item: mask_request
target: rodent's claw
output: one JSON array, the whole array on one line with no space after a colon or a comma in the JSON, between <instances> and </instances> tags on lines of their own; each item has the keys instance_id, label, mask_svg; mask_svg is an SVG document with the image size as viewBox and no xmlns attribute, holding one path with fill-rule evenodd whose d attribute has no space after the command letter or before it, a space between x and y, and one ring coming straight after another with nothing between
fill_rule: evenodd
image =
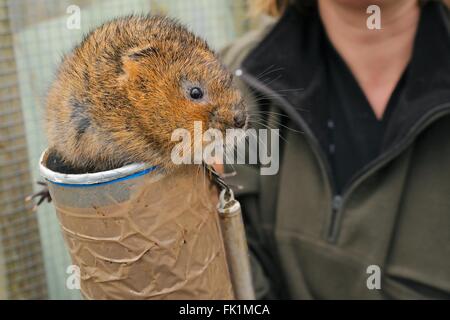
<instances>
[{"instance_id":1,"label":"rodent's claw","mask_svg":"<svg viewBox=\"0 0 450 320\"><path fill-rule=\"evenodd\" d=\"M232 172L227 172L220 174L221 178L225 179L228 178L233 177L237 175L237 172L235 171L230 171Z\"/></svg>"},{"instance_id":2,"label":"rodent's claw","mask_svg":"<svg viewBox=\"0 0 450 320\"><path fill-rule=\"evenodd\" d=\"M223 189L229 189L229 187L222 178L220 174L216 171L214 167L205 163L203 163L204 168L206 169L209 174L210 179L219 187Z\"/></svg>"},{"instance_id":3,"label":"rodent's claw","mask_svg":"<svg viewBox=\"0 0 450 320\"><path fill-rule=\"evenodd\" d=\"M39 205L43 203L44 199L45 201L46 199L49 204L52 200L48 187L47 183L40 181L36 183L43 187L42 191L37 192L26 197L25 200L27 202L31 201L36 198L38 198L38 202L35 205L32 210L35 211Z\"/></svg>"},{"instance_id":4,"label":"rodent's claw","mask_svg":"<svg viewBox=\"0 0 450 320\"><path fill-rule=\"evenodd\" d=\"M208 172L209 174L210 179L218 186L223 189L227 189L228 190L233 188L238 190L242 190L243 186L241 185L231 184L225 181L224 179L236 176L238 172L234 171L226 173L220 173L215 170L214 166L211 166L205 163L203 163L203 165Z\"/></svg>"}]
</instances>

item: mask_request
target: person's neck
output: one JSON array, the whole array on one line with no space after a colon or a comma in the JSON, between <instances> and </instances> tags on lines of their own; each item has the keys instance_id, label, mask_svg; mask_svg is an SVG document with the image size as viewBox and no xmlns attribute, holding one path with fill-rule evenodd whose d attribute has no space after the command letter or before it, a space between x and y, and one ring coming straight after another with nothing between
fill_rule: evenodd
<instances>
[{"instance_id":1,"label":"person's neck","mask_svg":"<svg viewBox=\"0 0 450 320\"><path fill-rule=\"evenodd\" d=\"M366 96L377 118L381 120L389 99L408 63L412 54L414 40L419 20L420 11L417 1L407 0L398 0L381 2L381 29L370 30L365 23L370 15L366 13L366 7L362 4L345 4L338 1L318 0L320 16L328 37L337 51L349 67Z\"/></svg>"}]
</instances>

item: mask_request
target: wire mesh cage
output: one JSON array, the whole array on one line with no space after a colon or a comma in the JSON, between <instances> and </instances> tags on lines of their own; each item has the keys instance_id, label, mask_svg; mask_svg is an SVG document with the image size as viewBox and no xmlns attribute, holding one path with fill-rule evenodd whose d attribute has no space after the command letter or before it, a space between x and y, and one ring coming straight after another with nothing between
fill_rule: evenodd
<instances>
[{"instance_id":1,"label":"wire mesh cage","mask_svg":"<svg viewBox=\"0 0 450 320\"><path fill-rule=\"evenodd\" d=\"M130 14L162 14L177 18L193 31L206 39L213 49L218 50L248 29L249 23L246 17L247 4L244 0L63 0L0 0L0 174L0 298L29 298L76 299L80 297L78 290L71 290L66 284L71 263L63 241L59 225L52 205L42 205L36 213L32 212L30 204L25 204L23 200L27 194L31 193L35 182L39 180L38 165L39 156L46 146L43 123L45 96L62 55L70 50L91 29L114 17Z\"/></svg>"},{"instance_id":2,"label":"wire mesh cage","mask_svg":"<svg viewBox=\"0 0 450 320\"><path fill-rule=\"evenodd\" d=\"M37 219L30 207L24 203L24 196L32 190L32 177L29 166L29 156L21 102L20 89L12 32L8 7L6 1L0 1L0 34L1 40L0 53L0 170L0 298L6 299L41 298L47 297L44 267Z\"/></svg>"}]
</instances>

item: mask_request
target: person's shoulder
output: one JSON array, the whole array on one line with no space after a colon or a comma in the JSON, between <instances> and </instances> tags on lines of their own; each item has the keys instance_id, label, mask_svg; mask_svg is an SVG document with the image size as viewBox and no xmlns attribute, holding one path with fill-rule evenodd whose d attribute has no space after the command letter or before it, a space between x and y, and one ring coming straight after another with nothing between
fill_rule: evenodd
<instances>
[{"instance_id":1,"label":"person's shoulder","mask_svg":"<svg viewBox=\"0 0 450 320\"><path fill-rule=\"evenodd\" d=\"M249 31L239 38L235 40L231 43L219 51L219 57L226 66L232 70L238 68L241 63L245 58L264 38L274 26L276 23L277 19L272 17L266 16L262 16L258 22L257 27Z\"/></svg>"}]
</instances>

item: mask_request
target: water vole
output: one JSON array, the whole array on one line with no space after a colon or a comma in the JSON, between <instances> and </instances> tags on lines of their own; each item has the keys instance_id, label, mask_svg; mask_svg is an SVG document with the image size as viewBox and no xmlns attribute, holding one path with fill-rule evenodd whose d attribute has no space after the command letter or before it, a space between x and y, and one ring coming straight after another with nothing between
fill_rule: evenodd
<instances>
[{"instance_id":1,"label":"water vole","mask_svg":"<svg viewBox=\"0 0 450 320\"><path fill-rule=\"evenodd\" d=\"M215 128L223 131L228 128L241 128L245 126L247 117L240 93L233 85L232 76L221 64L205 42L178 23L165 17L140 16L127 16L104 24L87 35L83 41L64 57L48 95L46 113L46 129L51 152L66 171L71 173L103 171L119 167L132 162L144 162L170 169L173 165L170 159L170 153L176 142L171 141L172 132L179 127L193 131L195 121L201 121L204 129Z\"/></svg>"}]
</instances>

